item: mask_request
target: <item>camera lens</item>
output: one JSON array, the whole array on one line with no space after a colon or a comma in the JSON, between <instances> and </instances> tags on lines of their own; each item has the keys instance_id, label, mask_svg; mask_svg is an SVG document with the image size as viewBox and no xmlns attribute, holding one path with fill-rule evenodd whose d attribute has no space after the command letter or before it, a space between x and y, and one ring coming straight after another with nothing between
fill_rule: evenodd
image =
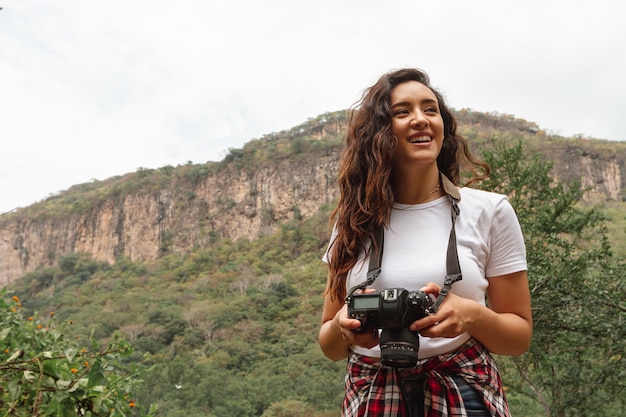
<instances>
[{"instance_id":1,"label":"camera lens","mask_svg":"<svg viewBox=\"0 0 626 417\"><path fill-rule=\"evenodd\" d=\"M384 365L399 368L411 367L416 365L418 358L419 340L418 334L405 328L389 329L386 328L382 330L379 342L381 350L381 361Z\"/></svg>"}]
</instances>

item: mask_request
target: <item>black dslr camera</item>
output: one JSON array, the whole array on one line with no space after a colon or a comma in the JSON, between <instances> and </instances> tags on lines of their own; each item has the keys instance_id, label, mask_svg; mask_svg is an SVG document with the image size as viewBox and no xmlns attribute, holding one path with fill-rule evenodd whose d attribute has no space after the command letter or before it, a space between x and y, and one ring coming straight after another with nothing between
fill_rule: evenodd
<instances>
[{"instance_id":1,"label":"black dslr camera","mask_svg":"<svg viewBox=\"0 0 626 417\"><path fill-rule=\"evenodd\" d=\"M367 330L382 329L379 341L381 352L381 360L384 365L399 368L416 366L418 358L419 340L418 333L411 331L407 328L411 323L432 313L431 308L435 302L432 296L421 291L409 291L402 288L383 289L379 292L352 294L348 300L348 313L351 318L358 319L361 323L361 327L355 331L363 332Z\"/></svg>"}]
</instances>

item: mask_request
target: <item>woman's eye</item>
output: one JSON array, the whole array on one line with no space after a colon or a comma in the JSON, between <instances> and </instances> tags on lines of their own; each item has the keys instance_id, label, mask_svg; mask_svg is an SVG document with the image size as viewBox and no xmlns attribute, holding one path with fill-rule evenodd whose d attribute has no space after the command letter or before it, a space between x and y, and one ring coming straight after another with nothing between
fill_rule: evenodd
<instances>
[{"instance_id":1,"label":"woman's eye","mask_svg":"<svg viewBox=\"0 0 626 417\"><path fill-rule=\"evenodd\" d=\"M425 112L428 113L436 113L439 111L434 107L429 107L425 109Z\"/></svg>"},{"instance_id":2,"label":"woman's eye","mask_svg":"<svg viewBox=\"0 0 626 417\"><path fill-rule=\"evenodd\" d=\"M399 109L394 112L394 115L403 115L408 114L408 111L405 109Z\"/></svg>"}]
</instances>

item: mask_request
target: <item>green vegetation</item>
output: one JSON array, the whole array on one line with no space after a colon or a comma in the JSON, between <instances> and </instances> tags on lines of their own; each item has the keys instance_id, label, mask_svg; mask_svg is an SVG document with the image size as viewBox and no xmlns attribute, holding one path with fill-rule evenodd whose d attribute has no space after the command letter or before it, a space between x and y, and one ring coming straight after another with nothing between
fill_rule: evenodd
<instances>
[{"instance_id":1,"label":"green vegetation","mask_svg":"<svg viewBox=\"0 0 626 417\"><path fill-rule=\"evenodd\" d=\"M532 400L537 415L555 417L584 415L588 416L625 415L626 341L626 304L624 300L626 288L624 259L612 259L604 211L599 207L584 208L579 203L584 191L575 183L566 188L562 183L555 183L550 177L551 164L538 154L525 152L521 144L509 148L497 143L493 151L485 152L485 159L493 169L493 175L481 186L508 195L519 216L526 241L534 324L534 338L529 352L516 359L503 358L509 387L518 399L523 395ZM520 411L515 415L525 415Z\"/></svg>"},{"instance_id":2,"label":"green vegetation","mask_svg":"<svg viewBox=\"0 0 626 417\"><path fill-rule=\"evenodd\" d=\"M328 134L324 131L327 125L334 125L338 128L346 123L347 114L345 110L321 115L289 130L266 135L259 139L255 139L249 142L241 149L230 149L228 155L219 164L219 169L233 168L245 172L250 172L260 165L269 161L274 161L287 158L294 160L299 160L310 158L317 153L331 153L336 152L343 138L343 133Z\"/></svg>"},{"instance_id":3,"label":"green vegetation","mask_svg":"<svg viewBox=\"0 0 626 417\"><path fill-rule=\"evenodd\" d=\"M45 319L36 314L27 318L22 315L22 304L19 297L15 295L5 301L6 291L1 291L0 296L0 342L3 348L0 352L0 410L3 416L33 417L98 416L125 416L130 415L155 416L156 406L151 406L148 414L144 414L144 409L133 397L136 388L143 382L138 378L144 370L138 359L126 360L133 352L129 343L114 333L113 339L105 349L101 350L95 337L89 337L88 344L81 346L73 337L72 321L58 321L53 310Z\"/></svg>"},{"instance_id":4,"label":"green vegetation","mask_svg":"<svg viewBox=\"0 0 626 417\"><path fill-rule=\"evenodd\" d=\"M189 185L194 185L218 169L218 163L210 162L205 164L194 165L190 163L175 167L167 166L156 169L139 168L137 172L115 177L102 181L97 181L76 185L67 190L49 198L42 202L5 215L6 220L17 218L35 217L41 220L49 218L56 219L66 218L70 215L88 213L98 209L105 203L120 204L127 195L135 192L150 193L166 189L173 190L190 189ZM4 219L0 217L0 225Z\"/></svg>"},{"instance_id":5,"label":"green vegetation","mask_svg":"<svg viewBox=\"0 0 626 417\"><path fill-rule=\"evenodd\" d=\"M327 211L313 218L283 225L278 232L257 241L224 241L209 249L194 251L183 257L169 255L155 262L142 264L122 259L114 265L93 261L88 254L71 254L60 259L56 267L44 269L25 275L12 289L13 294L23 300L26 312L54 310L57 317L72 318L76 333L89 334L106 341L117 331L131 342L138 353L150 355L152 370L143 376L145 382L136 393L137 404L157 404L161 416L245 416L276 415L282 408L299 404L306 408L315 405L313 416L324 416L337 411L342 395L343 364L330 362L322 356L316 341L325 282L324 266L320 261L328 235Z\"/></svg>"}]
</instances>

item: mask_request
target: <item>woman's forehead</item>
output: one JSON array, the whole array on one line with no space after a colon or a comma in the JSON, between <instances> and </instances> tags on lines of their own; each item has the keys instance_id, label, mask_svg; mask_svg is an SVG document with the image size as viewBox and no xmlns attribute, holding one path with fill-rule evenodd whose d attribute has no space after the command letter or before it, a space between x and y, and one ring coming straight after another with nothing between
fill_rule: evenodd
<instances>
[{"instance_id":1,"label":"woman's forehead","mask_svg":"<svg viewBox=\"0 0 626 417\"><path fill-rule=\"evenodd\" d=\"M438 103L435 93L426 85L417 81L406 81L395 86L391 92L391 104L393 105L399 102L412 101L418 100L421 101L433 101Z\"/></svg>"}]
</instances>

